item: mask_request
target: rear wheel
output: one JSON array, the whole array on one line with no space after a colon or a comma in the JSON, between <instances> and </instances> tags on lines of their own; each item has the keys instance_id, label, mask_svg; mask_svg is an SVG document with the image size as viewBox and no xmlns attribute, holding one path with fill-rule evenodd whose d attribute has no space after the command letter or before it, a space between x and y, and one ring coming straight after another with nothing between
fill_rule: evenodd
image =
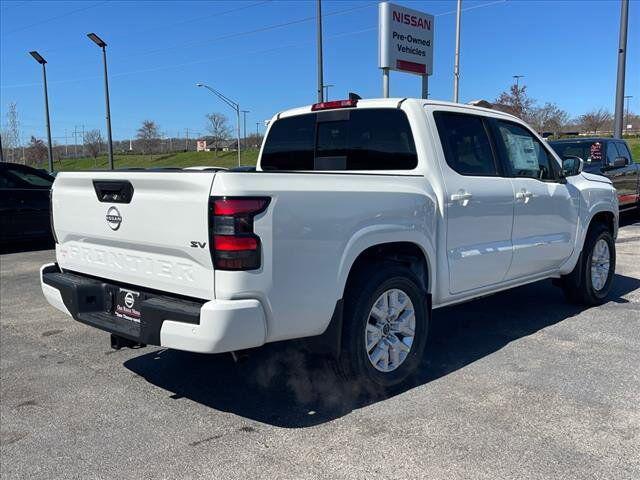
<instances>
[{"instance_id":1,"label":"rear wheel","mask_svg":"<svg viewBox=\"0 0 640 480\"><path fill-rule=\"evenodd\" d=\"M615 243L610 231L603 224L598 224L591 227L587 235L583 249L577 264L573 271L562 279L562 288L567 298L572 302L593 305L603 304L610 291L614 276L616 259L615 250Z\"/></svg>"},{"instance_id":2,"label":"rear wheel","mask_svg":"<svg viewBox=\"0 0 640 480\"><path fill-rule=\"evenodd\" d=\"M420 287L420 283L410 269L393 263L384 263L365 268L349 288L346 297L342 347L340 362L341 371L349 378L363 380L384 387L399 385L415 372L422 358L425 349L428 327L425 294Z\"/></svg>"}]
</instances>

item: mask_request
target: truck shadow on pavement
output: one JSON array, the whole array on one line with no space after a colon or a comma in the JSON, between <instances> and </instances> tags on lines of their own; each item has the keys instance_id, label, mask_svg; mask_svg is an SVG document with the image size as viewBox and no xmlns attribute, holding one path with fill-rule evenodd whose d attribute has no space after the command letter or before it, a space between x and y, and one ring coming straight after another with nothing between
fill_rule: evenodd
<instances>
[{"instance_id":1,"label":"truck shadow on pavement","mask_svg":"<svg viewBox=\"0 0 640 480\"><path fill-rule=\"evenodd\" d=\"M584 308L568 304L558 288L552 286L550 281L543 281L457 306L435 310L430 328L428 348L421 370L411 384L395 391L382 392L342 380L335 374L329 361L306 354L295 341L268 345L252 352L246 360L235 363L230 355L203 355L171 350L157 350L126 361L124 366L149 382L172 393L171 397L178 400L185 398L216 409L268 424L286 428L301 428L321 424L341 417L356 409L384 400L447 375L497 351L511 342L567 319L581 312ZM640 279L616 275L611 298L613 302L628 303L622 296L640 287Z\"/></svg>"}]
</instances>

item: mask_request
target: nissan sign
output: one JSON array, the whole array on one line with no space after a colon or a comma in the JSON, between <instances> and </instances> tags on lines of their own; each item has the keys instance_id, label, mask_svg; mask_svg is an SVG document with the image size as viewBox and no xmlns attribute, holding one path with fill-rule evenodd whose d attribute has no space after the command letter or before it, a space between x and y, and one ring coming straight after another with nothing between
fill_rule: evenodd
<instances>
[{"instance_id":1,"label":"nissan sign","mask_svg":"<svg viewBox=\"0 0 640 480\"><path fill-rule=\"evenodd\" d=\"M434 16L407 8L398 6L387 2L379 3L379 68L408 72L420 75L433 75L433 50Z\"/></svg>"}]
</instances>

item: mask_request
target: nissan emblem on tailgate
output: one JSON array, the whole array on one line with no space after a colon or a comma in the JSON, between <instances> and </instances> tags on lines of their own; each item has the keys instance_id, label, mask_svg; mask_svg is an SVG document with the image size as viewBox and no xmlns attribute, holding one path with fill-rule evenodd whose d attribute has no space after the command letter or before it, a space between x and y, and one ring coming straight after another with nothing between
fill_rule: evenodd
<instances>
[{"instance_id":1,"label":"nissan emblem on tailgate","mask_svg":"<svg viewBox=\"0 0 640 480\"><path fill-rule=\"evenodd\" d=\"M122 222L122 218L117 208L112 206L107 210L106 219L109 226L113 231L118 230Z\"/></svg>"}]
</instances>

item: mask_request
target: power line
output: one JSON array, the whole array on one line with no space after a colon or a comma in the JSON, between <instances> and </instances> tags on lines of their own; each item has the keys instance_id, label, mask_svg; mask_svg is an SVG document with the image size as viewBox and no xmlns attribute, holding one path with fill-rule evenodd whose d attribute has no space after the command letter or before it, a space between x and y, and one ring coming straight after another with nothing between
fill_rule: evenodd
<instances>
[{"instance_id":1,"label":"power line","mask_svg":"<svg viewBox=\"0 0 640 480\"><path fill-rule=\"evenodd\" d=\"M217 17L258 6L275 1L273 0L263 0L258 2L240 7L235 8L196 17L176 22L170 23L141 30L131 29L133 30L128 30L128 33L135 33L137 36L154 30L170 28L175 26L213 17ZM76 44L68 44L65 46L61 46L51 49L43 49L43 53L50 53L59 51L65 49L74 47Z\"/></svg>"},{"instance_id":2,"label":"power line","mask_svg":"<svg viewBox=\"0 0 640 480\"><path fill-rule=\"evenodd\" d=\"M269 25L255 29L239 32L232 33L206 40L186 42L172 46L155 49L131 55L130 57L145 56L176 49L187 46L207 45L214 42L267 31L316 20L316 15L276 24ZM339 15L374 6L373 3L327 13L322 16L325 17Z\"/></svg>"},{"instance_id":3,"label":"power line","mask_svg":"<svg viewBox=\"0 0 640 480\"><path fill-rule=\"evenodd\" d=\"M154 30L161 29L170 28L175 26L202 20L213 17L217 17L262 5L268 3L272 2L274 0L263 0L251 4L238 7L226 10L205 15L201 15L197 17L193 17L188 19L159 26L154 26L154 27L135 32L137 33L143 33Z\"/></svg>"},{"instance_id":4,"label":"power line","mask_svg":"<svg viewBox=\"0 0 640 480\"><path fill-rule=\"evenodd\" d=\"M10 9L20 7L30 2L28 1L30 0L24 0L26 1L17 2L17 3L13 5L9 5L4 7L0 10L1 12L5 12Z\"/></svg>"},{"instance_id":5,"label":"power line","mask_svg":"<svg viewBox=\"0 0 640 480\"><path fill-rule=\"evenodd\" d=\"M16 29L6 32L7 35L20 31L24 30L46 23L66 17L70 15L96 7L105 4L110 0L106 0L97 3L80 8L52 17L45 19L39 21Z\"/></svg>"},{"instance_id":6,"label":"power line","mask_svg":"<svg viewBox=\"0 0 640 480\"><path fill-rule=\"evenodd\" d=\"M199 60L142 69L111 74L110 78L116 78L130 75L160 71L176 68L217 62L231 58L237 58L237 54L231 54L211 59ZM303 42L297 42L293 44L283 45L276 47L248 52L242 52L246 56L258 54L269 53L280 50L291 49L310 44L315 44L315 38L313 41ZM352 31L348 31L324 37L325 40L339 38L356 35L377 30L378 26ZM63 84L98 79L102 76L90 76L88 77L48 82L50 85L55 84ZM498 0L495 1L462 9L464 11L490 6L501 3L505 3L508 0ZM26 84L1 85L0 89L29 87L41 85L38 83L30 83ZM437 17L455 13L455 11L450 11L433 15ZM315 16L308 18L315 19ZM332 12L332 14L337 14L337 12Z\"/></svg>"}]
</instances>

